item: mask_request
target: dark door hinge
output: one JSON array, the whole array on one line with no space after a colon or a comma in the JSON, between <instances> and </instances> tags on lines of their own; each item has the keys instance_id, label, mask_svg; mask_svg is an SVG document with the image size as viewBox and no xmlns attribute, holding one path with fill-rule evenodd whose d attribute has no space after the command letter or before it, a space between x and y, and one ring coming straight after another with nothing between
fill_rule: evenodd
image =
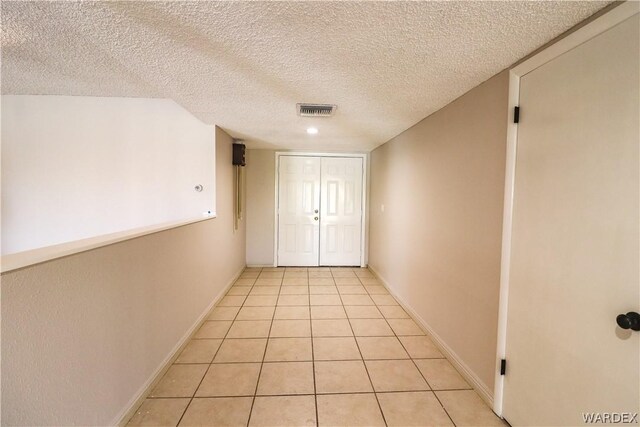
<instances>
[{"instance_id":1,"label":"dark door hinge","mask_svg":"<svg viewBox=\"0 0 640 427\"><path fill-rule=\"evenodd\" d=\"M506 359L501 359L500 366L500 375L505 375L506 371Z\"/></svg>"},{"instance_id":2,"label":"dark door hinge","mask_svg":"<svg viewBox=\"0 0 640 427\"><path fill-rule=\"evenodd\" d=\"M515 106L514 111L514 123L519 123L520 113L520 108L519 106Z\"/></svg>"}]
</instances>

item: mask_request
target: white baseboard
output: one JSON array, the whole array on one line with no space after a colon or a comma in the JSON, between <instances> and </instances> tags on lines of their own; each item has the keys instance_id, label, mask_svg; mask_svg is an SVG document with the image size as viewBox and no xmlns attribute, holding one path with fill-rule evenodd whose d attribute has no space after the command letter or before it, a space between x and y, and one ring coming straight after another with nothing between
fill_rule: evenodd
<instances>
[{"instance_id":1,"label":"white baseboard","mask_svg":"<svg viewBox=\"0 0 640 427\"><path fill-rule=\"evenodd\" d=\"M245 267L244 265L233 277L224 288L213 300L178 342L150 377L129 402L123 410L118 414L110 425L121 426L125 426L135 412L164 375L169 368L180 354L195 333L208 317L214 306L218 303L241 274Z\"/></svg>"},{"instance_id":2,"label":"white baseboard","mask_svg":"<svg viewBox=\"0 0 640 427\"><path fill-rule=\"evenodd\" d=\"M490 408L493 408L493 395L487 386L446 343L427 323L427 322L418 315L413 308L404 301L392 288L386 279L382 277L378 271L373 266L369 265L368 267L383 285L409 314L413 319L434 342L437 347L471 385L484 401L488 404Z\"/></svg>"}]
</instances>

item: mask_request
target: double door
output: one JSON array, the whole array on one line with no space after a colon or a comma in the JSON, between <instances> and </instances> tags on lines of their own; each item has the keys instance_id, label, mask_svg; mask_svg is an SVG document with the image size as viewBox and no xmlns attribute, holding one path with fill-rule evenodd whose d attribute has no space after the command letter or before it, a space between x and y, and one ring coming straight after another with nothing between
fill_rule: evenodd
<instances>
[{"instance_id":1,"label":"double door","mask_svg":"<svg viewBox=\"0 0 640 427\"><path fill-rule=\"evenodd\" d=\"M322 157L281 155L279 159L278 176L278 220L277 265L282 266L357 266L361 265L362 217L362 208L363 161L362 157Z\"/></svg>"}]
</instances>

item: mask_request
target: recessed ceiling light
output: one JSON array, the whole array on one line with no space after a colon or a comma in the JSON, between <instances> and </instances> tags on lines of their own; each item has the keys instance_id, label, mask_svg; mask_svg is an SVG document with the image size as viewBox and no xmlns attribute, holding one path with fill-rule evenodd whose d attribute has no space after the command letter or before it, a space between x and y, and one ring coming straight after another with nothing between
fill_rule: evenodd
<instances>
[{"instance_id":1,"label":"recessed ceiling light","mask_svg":"<svg viewBox=\"0 0 640 427\"><path fill-rule=\"evenodd\" d=\"M307 133L313 135L318 134L318 129L314 127L309 127L311 128L307 128Z\"/></svg>"}]
</instances>

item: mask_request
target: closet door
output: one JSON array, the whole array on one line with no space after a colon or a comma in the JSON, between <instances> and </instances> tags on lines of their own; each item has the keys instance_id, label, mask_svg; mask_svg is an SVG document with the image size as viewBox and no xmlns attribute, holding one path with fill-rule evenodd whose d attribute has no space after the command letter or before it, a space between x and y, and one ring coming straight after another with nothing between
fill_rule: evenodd
<instances>
[{"instance_id":1,"label":"closet door","mask_svg":"<svg viewBox=\"0 0 640 427\"><path fill-rule=\"evenodd\" d=\"M504 382L503 414L511 425L572 426L602 422L597 417L605 414L640 413L640 332L618 327L616 321L628 328L630 320L626 313L640 311L639 270L639 116L640 70L639 66L640 14L632 17L523 76L520 81L520 104L522 111L518 132L506 344L507 367Z\"/></svg>"},{"instance_id":2,"label":"closet door","mask_svg":"<svg viewBox=\"0 0 640 427\"><path fill-rule=\"evenodd\" d=\"M321 200L320 207L320 265L329 266L358 266L361 262L362 200L363 158L352 158L322 157L321 162Z\"/></svg>"},{"instance_id":3,"label":"closet door","mask_svg":"<svg viewBox=\"0 0 640 427\"><path fill-rule=\"evenodd\" d=\"M278 218L278 266L317 266L319 258L319 239L320 171L321 162L319 157L281 156L279 160Z\"/></svg>"}]
</instances>

